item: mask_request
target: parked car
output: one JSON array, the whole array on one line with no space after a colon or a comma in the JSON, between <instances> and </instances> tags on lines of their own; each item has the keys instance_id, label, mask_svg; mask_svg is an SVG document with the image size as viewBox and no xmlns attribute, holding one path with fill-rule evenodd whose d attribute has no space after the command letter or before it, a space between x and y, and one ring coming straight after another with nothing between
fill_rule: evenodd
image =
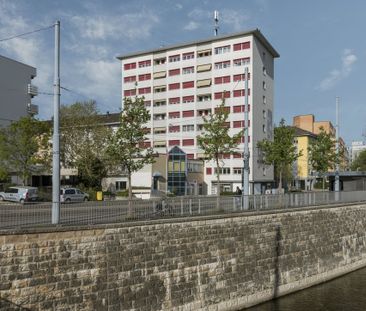
<instances>
[{"instance_id":1,"label":"parked car","mask_svg":"<svg viewBox=\"0 0 366 311\"><path fill-rule=\"evenodd\" d=\"M38 188L35 187L21 186L14 187L10 187L5 190L6 191L0 192L0 201L5 201L3 200L10 201L19 202L21 203L38 200Z\"/></svg>"},{"instance_id":2,"label":"parked car","mask_svg":"<svg viewBox=\"0 0 366 311\"><path fill-rule=\"evenodd\" d=\"M76 188L61 188L60 191L60 202L67 203L75 202L79 202L88 201L89 199L89 195Z\"/></svg>"}]
</instances>

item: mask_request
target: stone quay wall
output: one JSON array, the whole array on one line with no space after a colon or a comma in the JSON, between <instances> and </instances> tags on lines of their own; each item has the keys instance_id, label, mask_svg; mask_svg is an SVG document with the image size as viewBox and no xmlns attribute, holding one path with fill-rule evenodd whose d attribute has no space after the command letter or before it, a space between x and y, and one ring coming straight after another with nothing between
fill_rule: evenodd
<instances>
[{"instance_id":1,"label":"stone quay wall","mask_svg":"<svg viewBox=\"0 0 366 311\"><path fill-rule=\"evenodd\" d=\"M105 311L120 310L210 310L238 310L336 277L366 265L366 204L335 207L291 210L272 213L252 213L159 221L118 224L79 228L47 228L0 233L0 310L101 310Z\"/></svg>"}]
</instances>

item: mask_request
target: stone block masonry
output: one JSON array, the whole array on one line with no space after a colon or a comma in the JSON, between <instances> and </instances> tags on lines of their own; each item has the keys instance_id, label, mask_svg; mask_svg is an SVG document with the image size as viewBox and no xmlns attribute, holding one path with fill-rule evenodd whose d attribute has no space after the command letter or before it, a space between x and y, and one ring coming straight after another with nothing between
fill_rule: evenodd
<instances>
[{"instance_id":1,"label":"stone block masonry","mask_svg":"<svg viewBox=\"0 0 366 311\"><path fill-rule=\"evenodd\" d=\"M105 311L122 310L148 311L163 310L239 310L266 300L322 282L366 265L366 205L351 205L329 208L303 209L273 213L225 215L224 219L216 216L186 219L77 228L62 228L38 229L8 233L0 233L0 310L101 310Z\"/></svg>"}]
</instances>

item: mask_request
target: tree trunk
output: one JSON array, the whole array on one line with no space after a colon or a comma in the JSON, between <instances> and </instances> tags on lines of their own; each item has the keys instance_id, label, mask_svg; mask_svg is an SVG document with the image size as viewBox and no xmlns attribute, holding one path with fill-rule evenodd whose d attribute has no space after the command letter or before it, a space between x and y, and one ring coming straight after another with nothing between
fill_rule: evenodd
<instances>
[{"instance_id":1,"label":"tree trunk","mask_svg":"<svg viewBox=\"0 0 366 311\"><path fill-rule=\"evenodd\" d=\"M133 215L132 210L132 191L131 176L131 172L128 172L128 203L128 213L127 217L130 218L132 218Z\"/></svg>"},{"instance_id":2,"label":"tree trunk","mask_svg":"<svg viewBox=\"0 0 366 311\"><path fill-rule=\"evenodd\" d=\"M279 180L278 189L280 193L282 189L282 167L279 171Z\"/></svg>"},{"instance_id":3,"label":"tree trunk","mask_svg":"<svg viewBox=\"0 0 366 311\"><path fill-rule=\"evenodd\" d=\"M324 192L325 189L325 176L323 176L322 183L322 188Z\"/></svg>"},{"instance_id":4,"label":"tree trunk","mask_svg":"<svg viewBox=\"0 0 366 311\"><path fill-rule=\"evenodd\" d=\"M221 194L220 176L219 165L219 161L217 157L216 159L216 163L217 179L217 195L220 196Z\"/></svg>"}]
</instances>

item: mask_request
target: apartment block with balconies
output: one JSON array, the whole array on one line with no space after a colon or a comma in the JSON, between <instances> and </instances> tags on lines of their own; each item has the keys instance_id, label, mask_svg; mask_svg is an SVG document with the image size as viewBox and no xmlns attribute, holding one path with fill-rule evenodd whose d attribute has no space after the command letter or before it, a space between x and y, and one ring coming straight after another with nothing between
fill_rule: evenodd
<instances>
[{"instance_id":1,"label":"apartment block with balconies","mask_svg":"<svg viewBox=\"0 0 366 311\"><path fill-rule=\"evenodd\" d=\"M16 121L20 118L29 115L34 115L38 114L38 106L33 104L32 103L32 98L38 94L38 90L36 86L32 84L32 80L36 77L36 68L30 66L0 55L0 127L9 125L11 122Z\"/></svg>"},{"instance_id":2,"label":"apartment block with balconies","mask_svg":"<svg viewBox=\"0 0 366 311\"><path fill-rule=\"evenodd\" d=\"M179 146L187 155L190 160L204 158L203 151L198 147L197 138L203 131L203 117L214 111L224 98L229 114L227 127L230 127L230 134L238 133L244 126L245 79L248 78L249 114L249 123L250 175L251 193L261 193L273 180L273 167L263 165L256 143L264 138L272 139L273 135L274 79L274 59L280 56L258 29L250 31L215 37L204 40L164 47L159 49L118 56L122 64L122 106L124 97L139 95L145 97L145 104L151 115L148 126L148 141L146 145L154 147L158 153L165 153L175 146ZM223 191L234 191L237 187L241 188L243 160L242 156L244 144L242 140L236 153L222 156L223 165L221 179ZM205 162L205 179L209 193L216 194L215 163ZM247 66L250 75L245 78L244 71Z\"/></svg>"}]
</instances>

